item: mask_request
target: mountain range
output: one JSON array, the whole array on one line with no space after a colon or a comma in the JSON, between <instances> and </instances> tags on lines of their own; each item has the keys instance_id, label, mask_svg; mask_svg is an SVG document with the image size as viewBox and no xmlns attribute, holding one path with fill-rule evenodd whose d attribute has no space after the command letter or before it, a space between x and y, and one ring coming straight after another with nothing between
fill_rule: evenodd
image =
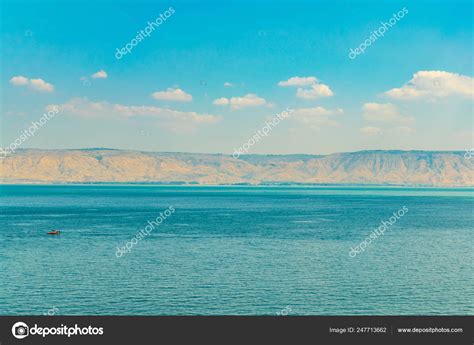
<instances>
[{"instance_id":1,"label":"mountain range","mask_svg":"<svg viewBox=\"0 0 474 345\"><path fill-rule=\"evenodd\" d=\"M236 159L229 155L188 153L149 152L96 148L86 149L56 150L21 149L0 161L0 175L2 184L51 184L74 183L149 183L172 184L226 185L233 184L357 184L419 186L474 186L474 159L465 158L462 151L389 151L379 150L319 155L294 154L290 155L243 155Z\"/></svg>"}]
</instances>

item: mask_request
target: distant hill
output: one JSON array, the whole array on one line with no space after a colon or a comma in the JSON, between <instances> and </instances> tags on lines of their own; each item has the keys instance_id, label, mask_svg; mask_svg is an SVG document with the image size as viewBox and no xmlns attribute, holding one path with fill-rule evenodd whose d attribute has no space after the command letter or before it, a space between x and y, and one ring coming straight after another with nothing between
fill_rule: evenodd
<instances>
[{"instance_id":1,"label":"distant hill","mask_svg":"<svg viewBox=\"0 0 474 345\"><path fill-rule=\"evenodd\" d=\"M465 159L462 151L365 151L324 155L245 155L236 160L229 155L215 154L171 153L160 153L105 149L47 150L26 149L18 151L0 162L0 175L2 183L139 183L184 183L212 185L223 184L283 184L288 183L311 184L353 184L449 186L474 186L474 159Z\"/></svg>"}]
</instances>

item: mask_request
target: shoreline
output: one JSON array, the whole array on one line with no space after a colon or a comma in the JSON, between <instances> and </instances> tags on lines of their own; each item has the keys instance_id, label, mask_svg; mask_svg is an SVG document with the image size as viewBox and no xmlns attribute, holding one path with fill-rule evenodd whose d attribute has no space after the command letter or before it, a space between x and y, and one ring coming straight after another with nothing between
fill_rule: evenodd
<instances>
[{"instance_id":1,"label":"shoreline","mask_svg":"<svg viewBox=\"0 0 474 345\"><path fill-rule=\"evenodd\" d=\"M0 188L3 186L105 186L123 186L162 187L188 187L211 188L217 188L221 187L226 188L316 188L356 188L379 189L383 188L392 189L474 189L474 186L455 186L433 185L407 185L385 184L295 184L218 184L168 183L161 183L139 182L135 183L131 182L100 182L82 183L78 182L64 183L0 183Z\"/></svg>"}]
</instances>

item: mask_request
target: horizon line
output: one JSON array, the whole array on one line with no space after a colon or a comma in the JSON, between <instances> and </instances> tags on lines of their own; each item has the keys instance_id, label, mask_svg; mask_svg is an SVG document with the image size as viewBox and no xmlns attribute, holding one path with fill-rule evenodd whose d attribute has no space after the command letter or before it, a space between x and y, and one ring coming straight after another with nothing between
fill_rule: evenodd
<instances>
[{"instance_id":1,"label":"horizon line","mask_svg":"<svg viewBox=\"0 0 474 345\"><path fill-rule=\"evenodd\" d=\"M351 154L367 152L403 153L463 153L468 149L460 150L426 150L414 149L410 150L396 149L364 149L366 150L346 151L334 152L326 154L306 153L251 153L241 154L240 156L250 157L251 156L327 156L339 154ZM54 149L32 148L20 148L15 151L67 151L123 151L147 153L181 154L211 155L232 156L232 152L228 154L224 153L188 152L184 151L151 151L135 149L110 148L104 147L91 147L89 148L62 148Z\"/></svg>"}]
</instances>

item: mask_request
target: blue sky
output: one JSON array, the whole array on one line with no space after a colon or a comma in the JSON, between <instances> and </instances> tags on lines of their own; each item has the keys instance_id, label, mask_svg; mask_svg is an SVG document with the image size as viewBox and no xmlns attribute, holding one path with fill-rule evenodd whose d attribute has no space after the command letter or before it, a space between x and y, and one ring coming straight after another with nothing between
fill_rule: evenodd
<instances>
[{"instance_id":1,"label":"blue sky","mask_svg":"<svg viewBox=\"0 0 474 345\"><path fill-rule=\"evenodd\" d=\"M155 151L217 152L230 153L245 142L270 119L287 108L294 109L293 114L270 131L270 135L253 146L248 153L307 153L320 154L368 149L464 150L473 146L473 87L472 3L468 1L188 1L121 2L103 1L46 2L39 1L3 2L1 33L1 146L6 147L54 105L59 109L59 113L20 146L26 148L74 148L103 147ZM120 59L115 58L116 49L123 47L170 7L175 11ZM367 46L364 52L351 59L348 52L358 47L395 14L405 8L405 13Z\"/></svg>"}]
</instances>

